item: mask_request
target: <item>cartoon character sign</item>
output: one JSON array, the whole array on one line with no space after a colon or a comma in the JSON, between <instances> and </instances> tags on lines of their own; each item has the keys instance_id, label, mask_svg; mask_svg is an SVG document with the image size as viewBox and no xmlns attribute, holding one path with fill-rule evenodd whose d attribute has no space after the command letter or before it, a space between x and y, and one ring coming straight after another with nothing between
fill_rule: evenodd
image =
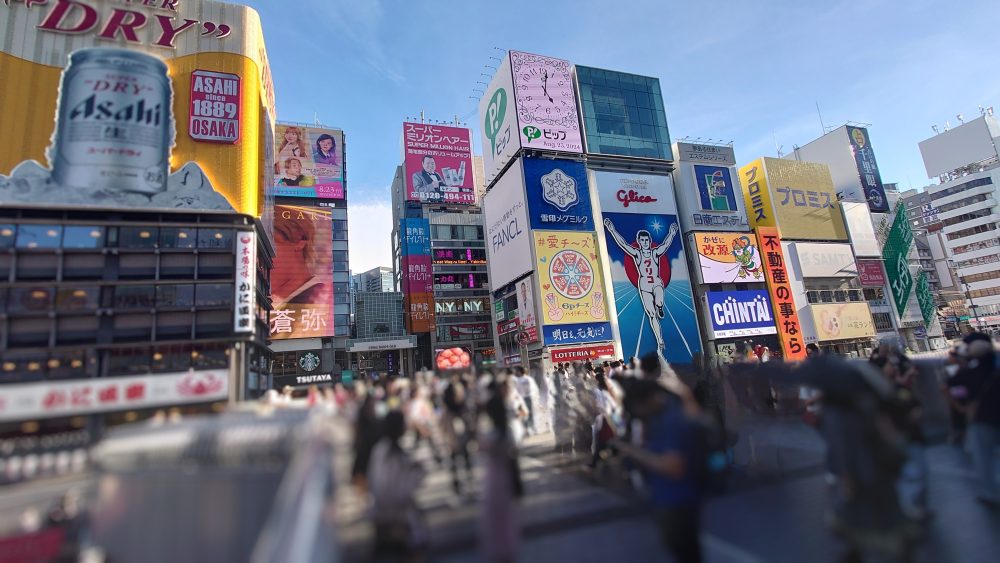
<instances>
[{"instance_id":1,"label":"cartoon character sign","mask_svg":"<svg viewBox=\"0 0 1000 563\"><path fill-rule=\"evenodd\" d=\"M732 252L738 265L737 277L742 278L750 278L754 280L759 280L762 275L757 259L755 246L751 242L749 236L741 236L734 240L732 246Z\"/></svg>"},{"instance_id":2,"label":"cartoon character sign","mask_svg":"<svg viewBox=\"0 0 1000 563\"><path fill-rule=\"evenodd\" d=\"M761 267L761 257L756 244L751 235L741 233L699 232L693 234L693 242L697 250L703 283L733 283L764 282L764 276Z\"/></svg>"},{"instance_id":3,"label":"cartoon character sign","mask_svg":"<svg viewBox=\"0 0 1000 563\"><path fill-rule=\"evenodd\" d=\"M653 351L671 363L690 363L694 353L700 350L700 341L690 295L690 282L679 237L676 216L654 214L604 213L604 223L609 258L611 262L614 293L618 311L619 330L625 354L639 357Z\"/></svg>"}]
</instances>

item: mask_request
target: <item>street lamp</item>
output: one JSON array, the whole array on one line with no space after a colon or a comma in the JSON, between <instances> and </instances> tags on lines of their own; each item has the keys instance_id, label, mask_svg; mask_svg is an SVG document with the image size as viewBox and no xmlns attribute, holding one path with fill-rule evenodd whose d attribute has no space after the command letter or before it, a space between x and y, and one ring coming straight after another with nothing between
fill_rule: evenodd
<instances>
[{"instance_id":1,"label":"street lamp","mask_svg":"<svg viewBox=\"0 0 1000 563\"><path fill-rule=\"evenodd\" d=\"M970 294L970 288L964 276L959 275L958 280L962 285L964 289L964 295L969 304L968 307L972 312L976 322L977 329L981 330L980 319L978 313L978 306L974 303ZM950 259L948 262L953 271L957 271L958 267L956 262Z\"/></svg>"}]
</instances>

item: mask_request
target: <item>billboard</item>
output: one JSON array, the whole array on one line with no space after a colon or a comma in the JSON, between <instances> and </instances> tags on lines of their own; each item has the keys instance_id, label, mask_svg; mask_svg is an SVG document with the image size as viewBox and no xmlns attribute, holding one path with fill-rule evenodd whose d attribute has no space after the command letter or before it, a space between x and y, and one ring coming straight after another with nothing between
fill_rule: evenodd
<instances>
[{"instance_id":1,"label":"billboard","mask_svg":"<svg viewBox=\"0 0 1000 563\"><path fill-rule=\"evenodd\" d=\"M399 228L402 277L402 286L407 330L412 333L426 333L435 329L434 279L430 243L430 227L428 219L414 218L401 218Z\"/></svg>"},{"instance_id":2,"label":"billboard","mask_svg":"<svg viewBox=\"0 0 1000 563\"><path fill-rule=\"evenodd\" d=\"M866 205L862 203L848 202L843 202L842 207L852 247L856 257L876 257L881 256L881 249L876 237L871 215Z\"/></svg>"},{"instance_id":3,"label":"billboard","mask_svg":"<svg viewBox=\"0 0 1000 563\"><path fill-rule=\"evenodd\" d=\"M684 162L698 162L721 167L730 167L736 164L733 146L710 145L682 142L676 142L674 145L675 152L678 160Z\"/></svg>"},{"instance_id":4,"label":"billboard","mask_svg":"<svg viewBox=\"0 0 1000 563\"><path fill-rule=\"evenodd\" d=\"M344 181L344 139L343 132L337 129L323 128L280 123L275 127L274 174L275 183L274 192L276 196L328 199L345 199Z\"/></svg>"},{"instance_id":5,"label":"billboard","mask_svg":"<svg viewBox=\"0 0 1000 563\"><path fill-rule=\"evenodd\" d=\"M598 256L599 252L594 233L547 231L533 231L533 236L537 263L536 268L542 296L542 320L544 325L556 325L608 321L604 291L603 275Z\"/></svg>"},{"instance_id":6,"label":"billboard","mask_svg":"<svg viewBox=\"0 0 1000 563\"><path fill-rule=\"evenodd\" d=\"M957 169L996 157L997 152L994 139L1000 136L996 118L984 115L920 142L919 147L928 178L935 178Z\"/></svg>"},{"instance_id":7,"label":"billboard","mask_svg":"<svg viewBox=\"0 0 1000 563\"><path fill-rule=\"evenodd\" d=\"M451 265L487 265L485 249L479 248L440 248L434 249L432 259L434 264Z\"/></svg>"},{"instance_id":8,"label":"billboard","mask_svg":"<svg viewBox=\"0 0 1000 563\"><path fill-rule=\"evenodd\" d=\"M862 191L870 211L882 213L889 211L889 205L878 167L871 144L869 135L866 128L847 125L846 129L862 187Z\"/></svg>"},{"instance_id":9,"label":"billboard","mask_svg":"<svg viewBox=\"0 0 1000 563\"><path fill-rule=\"evenodd\" d=\"M900 207L896 214L887 236L883 251L884 264L891 294L896 305L897 314L902 317L913 289L914 280L910 271L908 257L913 238L910 224L904 210Z\"/></svg>"},{"instance_id":10,"label":"billboard","mask_svg":"<svg viewBox=\"0 0 1000 563\"><path fill-rule=\"evenodd\" d=\"M555 159L524 157L523 162L526 195L531 229L594 231L589 186L586 167L582 162Z\"/></svg>"},{"instance_id":11,"label":"billboard","mask_svg":"<svg viewBox=\"0 0 1000 563\"><path fill-rule=\"evenodd\" d=\"M625 356L641 357L655 351L670 363L691 364L693 355L701 350L699 332L694 312L691 282L684 255L682 241L669 177L663 176L608 172L594 172L602 209L603 225L620 337Z\"/></svg>"},{"instance_id":12,"label":"billboard","mask_svg":"<svg viewBox=\"0 0 1000 563\"><path fill-rule=\"evenodd\" d=\"M764 282L764 275L761 265L761 256L755 237L750 233L695 232L692 236L692 241L698 256L702 282L706 284L729 283L743 283Z\"/></svg>"},{"instance_id":13,"label":"billboard","mask_svg":"<svg viewBox=\"0 0 1000 563\"><path fill-rule=\"evenodd\" d=\"M774 334L778 331L775 326L772 307L765 290L706 292L706 298L710 320L715 338L730 338Z\"/></svg>"},{"instance_id":14,"label":"billboard","mask_svg":"<svg viewBox=\"0 0 1000 563\"><path fill-rule=\"evenodd\" d=\"M486 242L488 253L488 270L492 288L499 289L534 269L532 258L531 236L528 218L528 206L525 200L523 177L520 160L516 160L508 171L484 197L483 208Z\"/></svg>"},{"instance_id":15,"label":"billboard","mask_svg":"<svg viewBox=\"0 0 1000 563\"><path fill-rule=\"evenodd\" d=\"M780 227L782 237L793 240L817 240L846 241L848 237L845 223L829 171L825 165L764 157L741 168L740 173L745 189L744 196L751 225L755 227Z\"/></svg>"},{"instance_id":16,"label":"billboard","mask_svg":"<svg viewBox=\"0 0 1000 563\"><path fill-rule=\"evenodd\" d=\"M883 268L881 259L857 259L857 265L861 287L884 287L887 281Z\"/></svg>"},{"instance_id":17,"label":"billboard","mask_svg":"<svg viewBox=\"0 0 1000 563\"><path fill-rule=\"evenodd\" d=\"M472 160L471 131L467 128L405 122L403 128L404 178L406 185L407 201L426 203L440 203L472 205L476 203L476 191Z\"/></svg>"},{"instance_id":18,"label":"billboard","mask_svg":"<svg viewBox=\"0 0 1000 563\"><path fill-rule=\"evenodd\" d=\"M569 344L579 344L614 340L610 322L591 322L589 323L580 323L543 327L543 341L546 346L551 346Z\"/></svg>"},{"instance_id":19,"label":"billboard","mask_svg":"<svg viewBox=\"0 0 1000 563\"><path fill-rule=\"evenodd\" d=\"M514 79L515 103L521 146L525 147L579 153L583 151L579 118L573 85L572 66L569 61L510 50L511 69Z\"/></svg>"},{"instance_id":20,"label":"billboard","mask_svg":"<svg viewBox=\"0 0 1000 563\"><path fill-rule=\"evenodd\" d=\"M273 310L270 319L270 339L275 340L298 338L329 337L334 334L333 311L332 251L332 223L330 210L322 208L288 205L275 205L274 226L274 237L275 257L270 279Z\"/></svg>"},{"instance_id":21,"label":"billboard","mask_svg":"<svg viewBox=\"0 0 1000 563\"><path fill-rule=\"evenodd\" d=\"M607 358L616 358L615 348L613 344L600 344L598 345L562 348L552 349L550 357L551 361L555 363L566 363L594 361Z\"/></svg>"},{"instance_id":22,"label":"billboard","mask_svg":"<svg viewBox=\"0 0 1000 563\"><path fill-rule=\"evenodd\" d=\"M927 276L925 272L921 271L918 275L916 287L916 295L924 322L925 327L931 327L936 314L936 306L933 294L930 288Z\"/></svg>"},{"instance_id":23,"label":"billboard","mask_svg":"<svg viewBox=\"0 0 1000 563\"><path fill-rule=\"evenodd\" d=\"M4 25L0 27L0 83L5 135L19 140L0 146L0 204L116 208L233 210L259 217L265 214L265 195L271 183L271 164L261 159L270 149L262 146L273 135L274 111L273 89L259 17L248 7L207 0L153 3L125 3L108 0L65 0L58 2L6 2L0 8Z\"/></svg>"},{"instance_id":24,"label":"billboard","mask_svg":"<svg viewBox=\"0 0 1000 563\"><path fill-rule=\"evenodd\" d=\"M758 227L757 232L758 243L762 253L762 264L764 268L775 318L777 331L782 345L783 359L788 361L805 359L805 350L803 336L789 278L789 273L785 261L778 229L771 227Z\"/></svg>"},{"instance_id":25,"label":"billboard","mask_svg":"<svg viewBox=\"0 0 1000 563\"><path fill-rule=\"evenodd\" d=\"M856 262L850 244L804 243L793 243L799 262L802 278L833 278L856 277L858 273Z\"/></svg>"},{"instance_id":26,"label":"billboard","mask_svg":"<svg viewBox=\"0 0 1000 563\"><path fill-rule=\"evenodd\" d=\"M816 304L810 305L818 339L824 341L864 338L874 338L876 332L870 311L867 303L836 303L832 304Z\"/></svg>"},{"instance_id":27,"label":"billboard","mask_svg":"<svg viewBox=\"0 0 1000 563\"><path fill-rule=\"evenodd\" d=\"M520 326L524 333L524 342L531 343L538 341L538 331L536 313L537 309L534 297L534 278L530 276L516 282L516 286L517 312L517 316Z\"/></svg>"},{"instance_id":28,"label":"billboard","mask_svg":"<svg viewBox=\"0 0 1000 563\"><path fill-rule=\"evenodd\" d=\"M520 135L518 128L514 98L514 89L509 56L504 56L498 68L479 103L478 113L482 128L480 132L483 145L483 161L485 181L488 187L500 172L514 156L520 147Z\"/></svg>"},{"instance_id":29,"label":"billboard","mask_svg":"<svg viewBox=\"0 0 1000 563\"><path fill-rule=\"evenodd\" d=\"M236 259L235 269L234 332L239 333L253 333L255 326L254 320L257 314L255 302L257 273L257 265L256 254L257 248L256 233L252 231L238 231L237 236Z\"/></svg>"}]
</instances>

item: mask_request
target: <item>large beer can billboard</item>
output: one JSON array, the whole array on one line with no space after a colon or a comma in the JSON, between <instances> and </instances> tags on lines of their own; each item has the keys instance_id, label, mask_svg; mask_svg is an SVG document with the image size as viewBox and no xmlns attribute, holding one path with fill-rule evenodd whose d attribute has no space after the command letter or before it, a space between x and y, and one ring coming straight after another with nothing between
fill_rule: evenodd
<instances>
[{"instance_id":1,"label":"large beer can billboard","mask_svg":"<svg viewBox=\"0 0 1000 563\"><path fill-rule=\"evenodd\" d=\"M426 203L439 203L472 205L476 203L476 189L472 162L471 131L467 128L407 122L403 124L403 145L407 201Z\"/></svg>"},{"instance_id":2,"label":"large beer can billboard","mask_svg":"<svg viewBox=\"0 0 1000 563\"><path fill-rule=\"evenodd\" d=\"M331 337L334 333L333 310L332 251L332 220L330 208L277 204L275 208L273 241L276 253L270 279L273 309L270 320L270 338L274 340L313 337Z\"/></svg>"},{"instance_id":3,"label":"large beer can billboard","mask_svg":"<svg viewBox=\"0 0 1000 563\"><path fill-rule=\"evenodd\" d=\"M258 14L248 7L208 0L183 0L156 2L124 2L108 0L58 0L45 2L4 2L0 7L0 129L11 142L0 145L0 204L233 210L260 217L265 209L265 191L270 185L270 165L262 161L262 142L270 137L274 114L273 89Z\"/></svg>"}]
</instances>

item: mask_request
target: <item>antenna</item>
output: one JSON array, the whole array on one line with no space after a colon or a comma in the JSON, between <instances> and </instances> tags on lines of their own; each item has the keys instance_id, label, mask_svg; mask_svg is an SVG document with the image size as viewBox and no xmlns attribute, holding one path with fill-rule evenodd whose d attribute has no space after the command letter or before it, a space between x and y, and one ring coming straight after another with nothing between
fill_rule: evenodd
<instances>
[{"instance_id":1,"label":"antenna","mask_svg":"<svg viewBox=\"0 0 1000 563\"><path fill-rule=\"evenodd\" d=\"M946 121L944 127L945 127L945 131L948 131L950 128L950 121Z\"/></svg>"},{"instance_id":2,"label":"antenna","mask_svg":"<svg viewBox=\"0 0 1000 563\"><path fill-rule=\"evenodd\" d=\"M987 108L987 114L992 117L994 114L994 110L993 106L991 106Z\"/></svg>"},{"instance_id":3,"label":"antenna","mask_svg":"<svg viewBox=\"0 0 1000 563\"><path fill-rule=\"evenodd\" d=\"M318 113L316 112L314 112L314 125L318 127L320 125L320 121L318 119Z\"/></svg>"},{"instance_id":4,"label":"antenna","mask_svg":"<svg viewBox=\"0 0 1000 563\"><path fill-rule=\"evenodd\" d=\"M772 139L774 143L778 158L782 158L783 154L782 150L784 145L780 146L779 146L776 140L775 134L773 130L772 131Z\"/></svg>"},{"instance_id":5,"label":"antenna","mask_svg":"<svg viewBox=\"0 0 1000 563\"><path fill-rule=\"evenodd\" d=\"M958 120L960 124L964 124L964 121L963 114L960 113L956 115L956 117Z\"/></svg>"},{"instance_id":6,"label":"antenna","mask_svg":"<svg viewBox=\"0 0 1000 563\"><path fill-rule=\"evenodd\" d=\"M817 111L818 116L821 124L822 135L825 135L827 132L822 116L820 108L820 107L817 100L815 103ZM779 156L780 158L780 153Z\"/></svg>"},{"instance_id":7,"label":"antenna","mask_svg":"<svg viewBox=\"0 0 1000 563\"><path fill-rule=\"evenodd\" d=\"M939 134L940 133L939 129L937 125L932 125L931 127L935 134Z\"/></svg>"}]
</instances>

